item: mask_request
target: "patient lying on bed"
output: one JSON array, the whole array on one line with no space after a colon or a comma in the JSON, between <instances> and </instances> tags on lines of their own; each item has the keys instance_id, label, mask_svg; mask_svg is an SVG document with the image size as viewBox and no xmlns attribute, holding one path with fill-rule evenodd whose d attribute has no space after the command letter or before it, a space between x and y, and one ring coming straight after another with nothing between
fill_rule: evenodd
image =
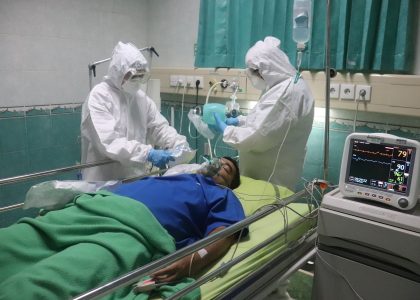
<instances>
[{"instance_id":1,"label":"patient lying on bed","mask_svg":"<svg viewBox=\"0 0 420 300\"><path fill-rule=\"evenodd\" d=\"M193 174L163 177L151 177L122 185L111 192L99 192L95 194L82 194L63 209L46 212L34 219L24 218L17 223L7 228L0 229L0 299L15 299L17 294L22 299L62 299L77 295L106 282L133 269L172 252L245 218L244 213L240 203L231 190L239 186L239 170L237 164L231 158L224 158L222 167L217 175L210 177L199 174ZM192 275L224 254L235 241L235 237L229 237L219 241L156 272L152 276L157 280L164 282L174 281ZM130 298L131 287L114 292L114 297L124 299Z\"/></svg>"}]
</instances>

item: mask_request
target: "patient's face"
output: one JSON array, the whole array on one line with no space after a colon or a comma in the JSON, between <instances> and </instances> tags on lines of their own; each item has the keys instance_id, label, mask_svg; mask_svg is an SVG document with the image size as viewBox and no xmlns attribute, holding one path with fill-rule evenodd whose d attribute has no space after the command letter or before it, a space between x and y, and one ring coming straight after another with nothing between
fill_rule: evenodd
<instances>
[{"instance_id":1,"label":"patient's face","mask_svg":"<svg viewBox=\"0 0 420 300\"><path fill-rule=\"evenodd\" d=\"M224 186L229 187L232 182L237 170L232 162L226 159L222 158L221 161L222 165L219 171L213 178L216 183Z\"/></svg>"}]
</instances>

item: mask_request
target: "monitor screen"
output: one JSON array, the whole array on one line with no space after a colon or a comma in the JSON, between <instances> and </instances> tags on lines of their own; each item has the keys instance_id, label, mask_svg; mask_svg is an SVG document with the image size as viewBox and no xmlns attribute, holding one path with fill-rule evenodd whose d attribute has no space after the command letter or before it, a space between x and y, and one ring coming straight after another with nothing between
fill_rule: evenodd
<instances>
[{"instance_id":1,"label":"monitor screen","mask_svg":"<svg viewBox=\"0 0 420 300\"><path fill-rule=\"evenodd\" d=\"M377 143L372 143L368 141L360 139L352 139L350 145L349 158L345 181L352 184L364 186L388 192L404 195L408 195L409 193L412 170L412 166L415 156L415 149L414 147Z\"/></svg>"}]
</instances>

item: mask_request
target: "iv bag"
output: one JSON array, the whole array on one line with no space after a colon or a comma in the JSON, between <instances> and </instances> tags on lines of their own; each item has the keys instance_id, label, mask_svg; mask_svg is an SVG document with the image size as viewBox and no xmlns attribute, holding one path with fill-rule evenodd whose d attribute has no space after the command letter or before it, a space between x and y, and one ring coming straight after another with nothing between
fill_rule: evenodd
<instances>
[{"instance_id":1,"label":"iv bag","mask_svg":"<svg viewBox=\"0 0 420 300\"><path fill-rule=\"evenodd\" d=\"M293 13L293 40L298 44L303 44L308 42L310 37L311 26L312 18L312 0L294 0Z\"/></svg>"}]
</instances>

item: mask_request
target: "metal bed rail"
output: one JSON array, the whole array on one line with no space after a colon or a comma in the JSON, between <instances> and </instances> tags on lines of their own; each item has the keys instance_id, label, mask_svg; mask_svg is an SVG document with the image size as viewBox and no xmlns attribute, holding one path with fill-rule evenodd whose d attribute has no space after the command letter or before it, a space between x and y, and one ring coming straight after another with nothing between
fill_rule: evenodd
<instances>
[{"instance_id":1,"label":"metal bed rail","mask_svg":"<svg viewBox=\"0 0 420 300\"><path fill-rule=\"evenodd\" d=\"M229 236L243 229L258 220L278 210L279 206L266 206L256 213L239 222L232 225L195 243L181 249L160 259L143 266L123 275L108 283L90 290L72 299L75 300L81 300L94 299L108 294L121 287L134 283L142 277L167 266L180 259L202 248L207 246L216 241ZM306 190L302 190L282 200L274 202L283 206L295 201L308 193Z\"/></svg>"},{"instance_id":2,"label":"metal bed rail","mask_svg":"<svg viewBox=\"0 0 420 300\"><path fill-rule=\"evenodd\" d=\"M299 226L306 221L301 219L289 227L280 231L274 235L265 240L259 244L253 247L237 257L226 263L210 273L205 275L194 282L168 298L170 300L178 299L186 295L194 289L226 272L232 267L255 253L256 252L261 249L283 236L287 233L287 231L295 228ZM311 216L315 216L318 210L318 208L308 215Z\"/></svg>"},{"instance_id":3,"label":"metal bed rail","mask_svg":"<svg viewBox=\"0 0 420 300\"><path fill-rule=\"evenodd\" d=\"M104 161L100 161L89 163L81 164L49 170L11 177L2 179L0 179L0 186L15 183L23 182L31 179L43 177L51 175L55 175L76 170L98 166L113 163L116 161L106 160ZM127 178L121 181L124 182L129 182L134 180L143 178L148 176L155 175L165 172L167 168L163 169L156 170L143 175ZM3 207L0 207L0 213L16 209L22 208L24 204L23 202Z\"/></svg>"}]
</instances>

